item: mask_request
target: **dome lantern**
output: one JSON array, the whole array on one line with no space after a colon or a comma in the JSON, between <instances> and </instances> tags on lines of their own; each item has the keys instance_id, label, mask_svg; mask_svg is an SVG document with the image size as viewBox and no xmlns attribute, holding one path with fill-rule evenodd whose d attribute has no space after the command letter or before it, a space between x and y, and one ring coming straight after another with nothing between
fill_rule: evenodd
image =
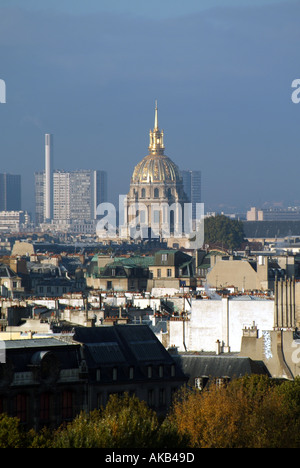
<instances>
[{"instance_id":1,"label":"dome lantern","mask_svg":"<svg viewBox=\"0 0 300 468\"><path fill-rule=\"evenodd\" d=\"M155 103L155 112L154 129L150 131L150 139L149 150L150 154L157 154L159 155L164 153L164 133L162 129L160 132L158 125L158 113L157 100Z\"/></svg>"}]
</instances>

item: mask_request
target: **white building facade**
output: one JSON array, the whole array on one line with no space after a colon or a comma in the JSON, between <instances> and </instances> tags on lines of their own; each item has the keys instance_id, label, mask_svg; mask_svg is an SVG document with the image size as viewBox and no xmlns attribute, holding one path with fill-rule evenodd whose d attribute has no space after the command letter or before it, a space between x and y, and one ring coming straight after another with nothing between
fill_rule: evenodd
<instances>
[{"instance_id":1,"label":"white building facade","mask_svg":"<svg viewBox=\"0 0 300 468\"><path fill-rule=\"evenodd\" d=\"M158 337L165 345L177 347L179 352L191 351L192 352L240 352L243 330L248 329L257 329L257 334L260 338L265 330L273 330L274 322L274 299L256 299L249 297L241 296L241 300L237 299L223 298L219 300L192 300L190 310L187 311L187 320L181 318L169 320L166 335L164 337L162 332Z\"/></svg>"}]
</instances>

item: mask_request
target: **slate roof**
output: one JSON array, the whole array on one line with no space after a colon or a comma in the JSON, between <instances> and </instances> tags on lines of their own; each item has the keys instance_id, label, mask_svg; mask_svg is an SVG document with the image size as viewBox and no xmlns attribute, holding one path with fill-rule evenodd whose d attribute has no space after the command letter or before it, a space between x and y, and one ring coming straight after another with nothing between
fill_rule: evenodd
<instances>
[{"instance_id":1,"label":"slate roof","mask_svg":"<svg viewBox=\"0 0 300 468\"><path fill-rule=\"evenodd\" d=\"M84 343L86 353L87 363L90 368L95 368L101 365L117 364L136 365L161 364L172 364L174 361L152 331L147 325L124 325L104 326L92 328L75 328L75 333L73 339L78 342Z\"/></svg>"},{"instance_id":2,"label":"slate roof","mask_svg":"<svg viewBox=\"0 0 300 468\"><path fill-rule=\"evenodd\" d=\"M237 378L245 375L258 374L270 375L269 374L264 364L260 361L254 361L247 357L242 357L238 355L186 355L180 354L174 356L174 359L187 377L191 380L197 377L220 378L222 377Z\"/></svg>"},{"instance_id":3,"label":"slate roof","mask_svg":"<svg viewBox=\"0 0 300 468\"><path fill-rule=\"evenodd\" d=\"M280 238L290 236L295 236L300 235L300 221L243 221L244 234L246 238Z\"/></svg>"},{"instance_id":4,"label":"slate roof","mask_svg":"<svg viewBox=\"0 0 300 468\"><path fill-rule=\"evenodd\" d=\"M37 356L41 356L49 351L58 358L60 362L61 368L65 368L78 367L78 358L79 348L78 344L63 341L56 338L39 338L37 339L31 339L9 340L5 341L6 357L8 361L12 362L15 371L28 371L30 365L35 364L37 360Z\"/></svg>"},{"instance_id":5,"label":"slate roof","mask_svg":"<svg viewBox=\"0 0 300 468\"><path fill-rule=\"evenodd\" d=\"M3 278L16 278L17 276L17 275L11 268L4 264L0 264L0 277Z\"/></svg>"}]
</instances>

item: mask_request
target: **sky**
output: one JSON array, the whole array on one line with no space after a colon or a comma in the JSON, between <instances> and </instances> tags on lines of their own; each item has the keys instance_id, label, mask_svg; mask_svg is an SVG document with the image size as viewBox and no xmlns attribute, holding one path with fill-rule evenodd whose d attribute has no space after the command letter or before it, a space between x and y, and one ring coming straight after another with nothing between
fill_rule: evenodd
<instances>
[{"instance_id":1,"label":"sky","mask_svg":"<svg viewBox=\"0 0 300 468\"><path fill-rule=\"evenodd\" d=\"M158 103L159 127L164 130L166 153L181 169L202 170L202 196L206 211L244 212L251 207L300 205L299 172L299 142L300 105L292 101L292 82L300 77L299 53L300 31L299 25L300 2L285 0L154 0L25 0L0 0L0 78L6 84L6 103L0 103L0 171L22 175L22 208L34 212L34 172L44 170L44 134L54 134L54 168L63 170L94 169L108 171L109 200L116 203L120 194L127 194L134 166L148 153L149 129L153 128L155 99Z\"/></svg>"}]
</instances>

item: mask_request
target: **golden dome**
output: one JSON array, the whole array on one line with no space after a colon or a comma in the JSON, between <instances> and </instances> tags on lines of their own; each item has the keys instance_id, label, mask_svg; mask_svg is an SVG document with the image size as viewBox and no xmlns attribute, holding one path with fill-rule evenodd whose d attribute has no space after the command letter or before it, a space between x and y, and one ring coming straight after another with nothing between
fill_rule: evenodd
<instances>
[{"instance_id":1,"label":"golden dome","mask_svg":"<svg viewBox=\"0 0 300 468\"><path fill-rule=\"evenodd\" d=\"M166 155L160 154L150 154L145 157L135 168L132 177L132 183L147 183L178 182L180 179L180 175L178 167Z\"/></svg>"},{"instance_id":2,"label":"golden dome","mask_svg":"<svg viewBox=\"0 0 300 468\"><path fill-rule=\"evenodd\" d=\"M135 167L132 178L132 183L146 183L177 182L181 179L178 167L173 163L171 159L164 155L164 134L163 130L159 130L158 123L158 116L157 103L156 101L155 112L154 130L150 130L150 135L149 154Z\"/></svg>"}]
</instances>

